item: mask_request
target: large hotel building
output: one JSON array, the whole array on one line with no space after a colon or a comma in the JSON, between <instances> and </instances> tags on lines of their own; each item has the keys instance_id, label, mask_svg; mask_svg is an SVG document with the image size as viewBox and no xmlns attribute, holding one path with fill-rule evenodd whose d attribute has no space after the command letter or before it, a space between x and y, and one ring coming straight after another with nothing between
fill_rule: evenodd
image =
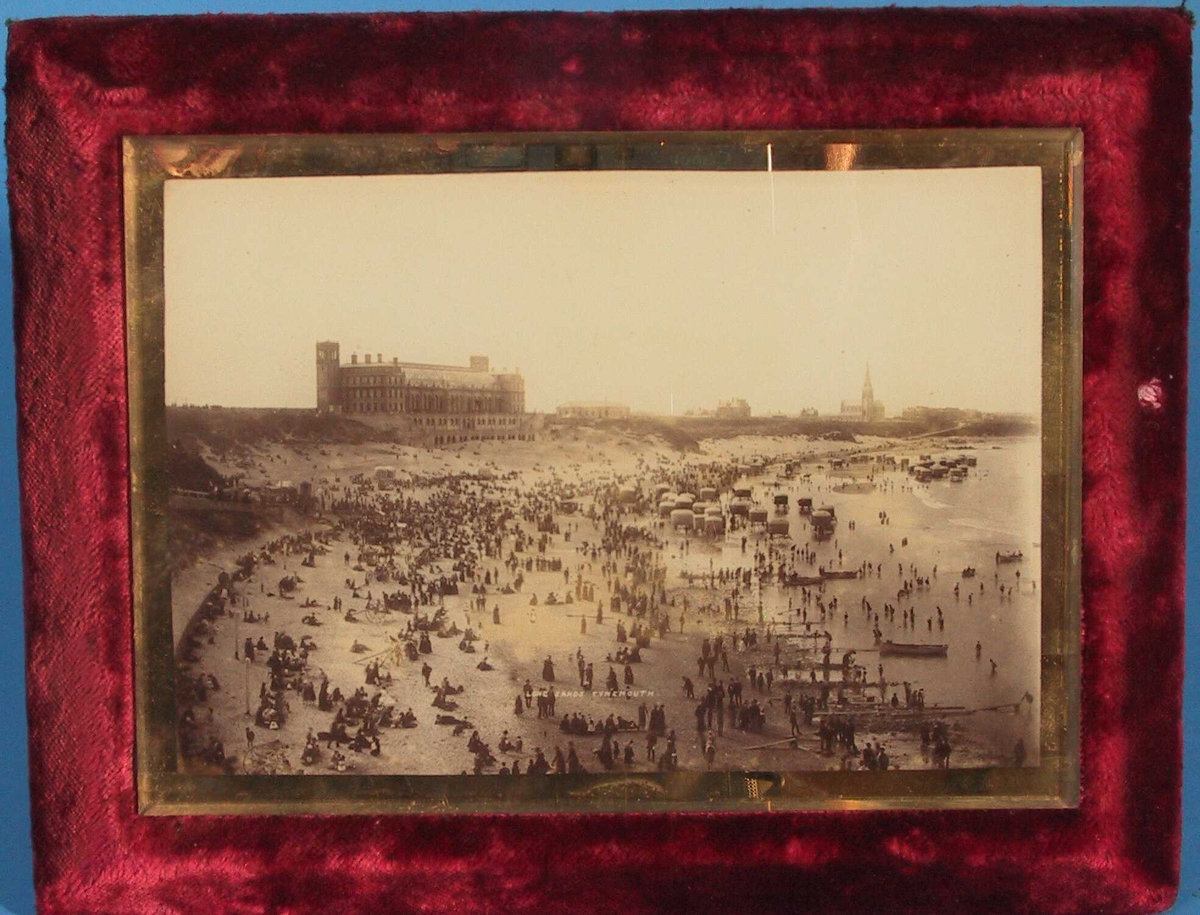
<instances>
[{"instance_id":1,"label":"large hotel building","mask_svg":"<svg viewBox=\"0 0 1200 915\"><path fill-rule=\"evenodd\" d=\"M432 445L485 439L528 439L533 437L525 410L524 378L518 373L492 373L487 356L472 356L467 367L384 360L381 355L350 356L350 363L342 363L338 342L316 343L316 395L318 411L393 420L417 433Z\"/></svg>"}]
</instances>

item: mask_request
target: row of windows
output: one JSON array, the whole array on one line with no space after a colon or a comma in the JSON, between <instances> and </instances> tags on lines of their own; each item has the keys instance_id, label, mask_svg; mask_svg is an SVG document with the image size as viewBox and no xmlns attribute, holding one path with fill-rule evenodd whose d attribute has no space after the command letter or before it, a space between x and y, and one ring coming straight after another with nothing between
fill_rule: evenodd
<instances>
[{"instance_id":1,"label":"row of windows","mask_svg":"<svg viewBox=\"0 0 1200 915\"><path fill-rule=\"evenodd\" d=\"M521 417L499 416L494 416L478 418L468 418L436 416L434 417L418 417L413 419L414 425L474 428L517 425Z\"/></svg>"},{"instance_id":2,"label":"row of windows","mask_svg":"<svg viewBox=\"0 0 1200 915\"><path fill-rule=\"evenodd\" d=\"M402 372L376 375L351 375L341 378L341 385L356 388L388 387L393 388L405 386L414 387L420 386L407 384ZM480 386L481 391L486 386Z\"/></svg>"},{"instance_id":3,"label":"row of windows","mask_svg":"<svg viewBox=\"0 0 1200 915\"><path fill-rule=\"evenodd\" d=\"M516 400L503 400L499 398L478 398L470 399L437 397L433 395L407 394L403 397L405 411L476 413L512 412L521 410L520 402ZM373 389L344 391L344 397L351 403L360 403L364 401L386 401L388 405L384 410L395 413L398 396L385 391Z\"/></svg>"},{"instance_id":4,"label":"row of windows","mask_svg":"<svg viewBox=\"0 0 1200 915\"><path fill-rule=\"evenodd\" d=\"M521 415L490 416L472 417L445 416L413 417L412 424L422 426L445 426L469 428L515 426L523 419ZM401 413L397 404L391 403L351 403L344 406L344 411L348 413Z\"/></svg>"},{"instance_id":5,"label":"row of windows","mask_svg":"<svg viewBox=\"0 0 1200 915\"><path fill-rule=\"evenodd\" d=\"M507 434L509 435L441 436L434 437L434 445L440 445L453 444L470 441L491 440L528 441L534 441L536 437L532 434Z\"/></svg>"},{"instance_id":6,"label":"row of windows","mask_svg":"<svg viewBox=\"0 0 1200 915\"><path fill-rule=\"evenodd\" d=\"M506 409L519 409L519 400L515 398L487 397L451 396L416 393L405 391L403 395L406 410L420 410L444 412L499 412ZM400 396L400 392L380 389L353 389L342 392L347 401L381 400L394 401Z\"/></svg>"},{"instance_id":7,"label":"row of windows","mask_svg":"<svg viewBox=\"0 0 1200 915\"><path fill-rule=\"evenodd\" d=\"M365 375L355 374L347 376L342 383L355 387L381 385L388 381L393 386L399 385L402 380L402 376L398 374Z\"/></svg>"}]
</instances>

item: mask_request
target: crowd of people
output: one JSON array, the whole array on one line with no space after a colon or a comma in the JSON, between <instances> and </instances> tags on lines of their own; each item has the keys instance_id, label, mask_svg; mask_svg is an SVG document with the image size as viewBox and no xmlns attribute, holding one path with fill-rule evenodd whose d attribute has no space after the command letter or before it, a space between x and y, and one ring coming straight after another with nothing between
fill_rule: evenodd
<instances>
[{"instance_id":1,"label":"crowd of people","mask_svg":"<svg viewBox=\"0 0 1200 915\"><path fill-rule=\"evenodd\" d=\"M356 769L354 753L377 758L388 754L389 730L433 726L462 739L471 771L504 775L573 774L590 770L671 770L680 766L681 747L670 718L693 713L696 737L681 748L709 768L717 765L718 739L736 731L721 764L738 769L749 738L780 735L798 745L809 742L835 766L880 770L901 764L878 739L859 748L855 730L885 711L912 714L932 766L949 766L951 723L926 715L925 691L907 682L890 690L882 664L873 678L848 650L838 666L832 659L834 631L848 631L855 583L890 574L895 545L884 558L851 559L852 546L836 537L819 553L814 539L770 539L742 524L717 550L699 534L675 531L656 511L648 484L630 501L612 477L570 482L554 473L526 482L521 476L472 473L421 477L403 488L377 485L369 476L330 483L323 525L273 539L243 556L213 590L181 643L181 663L190 670L177 681L185 755L228 770L234 762L196 714L219 684L212 675L190 674L232 616L248 626L269 625L270 614L250 611L250 599L289 601L304 593L302 627L337 624L387 634L384 646L355 638L351 651L362 656L362 682L331 685L313 634L278 629L272 639L247 635L235 649L246 664L265 667L245 753L252 753L254 731L286 731L297 698L304 712L328 716L327 723L306 735L298 764L341 772ZM484 630L527 623L535 645L540 619L578 618L581 646L563 659L549 655L519 675L508 728L491 745L472 720L503 691L497 669L516 675L511 658L500 662ZM938 569L896 562L897 596L876 608L863 594L857 610L878 644L900 610L900 632L918 628L918 608L938 579ZM647 482L661 482L674 490L729 489L745 468L694 465L641 468ZM465 654L482 654L467 684L433 676L444 657L441 639ZM598 712L597 698L627 698L644 686L667 698L629 712ZM567 748L524 750L533 725L556 722ZM335 564L345 572L336 594L311 594L304 576ZM695 668L664 685L665 651L695 651ZM414 712L424 703L405 685L401 703L392 697L418 662L430 713ZM766 618L764 589L787 595L787 618ZM945 632L948 615L937 605L925 620L927 632ZM562 700L566 670L578 675L579 691ZM706 572L679 560L712 553ZM599 742L581 757L575 739ZM998 581L999 593L1011 595L1020 584Z\"/></svg>"}]
</instances>

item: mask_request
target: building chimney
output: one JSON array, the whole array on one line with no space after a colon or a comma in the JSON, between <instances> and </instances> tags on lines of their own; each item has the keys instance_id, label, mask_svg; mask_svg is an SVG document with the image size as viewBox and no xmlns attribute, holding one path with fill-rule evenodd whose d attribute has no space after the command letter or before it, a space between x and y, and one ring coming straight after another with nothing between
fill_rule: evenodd
<instances>
[{"instance_id":1,"label":"building chimney","mask_svg":"<svg viewBox=\"0 0 1200 915\"><path fill-rule=\"evenodd\" d=\"M357 358L357 354L352 354L351 357L351 364L357 364L358 359Z\"/></svg>"},{"instance_id":2,"label":"building chimney","mask_svg":"<svg viewBox=\"0 0 1200 915\"><path fill-rule=\"evenodd\" d=\"M383 363L382 355L381 354L377 354L377 362L382 365Z\"/></svg>"},{"instance_id":3,"label":"building chimney","mask_svg":"<svg viewBox=\"0 0 1200 915\"><path fill-rule=\"evenodd\" d=\"M369 353L365 354L365 364L370 365L371 363L371 356Z\"/></svg>"},{"instance_id":4,"label":"building chimney","mask_svg":"<svg viewBox=\"0 0 1200 915\"><path fill-rule=\"evenodd\" d=\"M485 355L472 355L470 358L470 370L477 372L489 372L489 358Z\"/></svg>"}]
</instances>

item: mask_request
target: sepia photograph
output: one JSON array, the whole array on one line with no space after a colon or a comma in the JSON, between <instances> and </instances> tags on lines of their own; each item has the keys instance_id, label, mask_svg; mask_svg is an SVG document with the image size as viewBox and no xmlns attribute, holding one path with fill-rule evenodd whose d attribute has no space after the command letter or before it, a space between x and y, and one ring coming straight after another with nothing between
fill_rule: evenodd
<instances>
[{"instance_id":1,"label":"sepia photograph","mask_svg":"<svg viewBox=\"0 0 1200 915\"><path fill-rule=\"evenodd\" d=\"M173 769L192 776L465 776L474 779L617 775L654 797L661 774L840 773L864 783L897 772L1037 769L1043 754L1044 243L1042 170L1035 166L779 169L769 146L761 169L646 168L166 179L162 193L162 385L167 503L163 575L169 586Z\"/></svg>"}]
</instances>

